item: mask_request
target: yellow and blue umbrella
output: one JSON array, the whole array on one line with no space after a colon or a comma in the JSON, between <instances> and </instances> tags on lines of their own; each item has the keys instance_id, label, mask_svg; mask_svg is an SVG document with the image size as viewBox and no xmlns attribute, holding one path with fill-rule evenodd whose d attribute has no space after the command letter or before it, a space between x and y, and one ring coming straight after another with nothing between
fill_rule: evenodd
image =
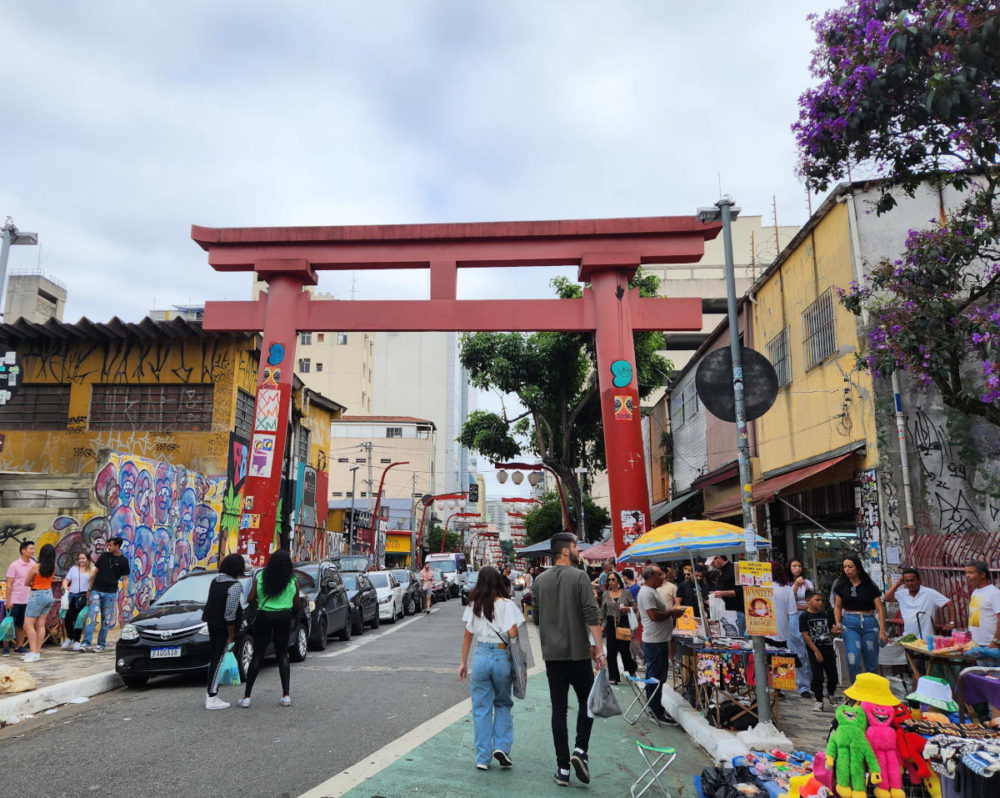
<instances>
[{"instance_id":1,"label":"yellow and blue umbrella","mask_svg":"<svg viewBox=\"0 0 1000 798\"><path fill-rule=\"evenodd\" d=\"M690 558L712 554L730 554L745 551L745 537L743 528L722 522L707 520L683 520L656 527L638 538L618 556L618 562L652 559L659 560ZM770 548L771 542L757 534L756 539L757 548Z\"/></svg>"}]
</instances>

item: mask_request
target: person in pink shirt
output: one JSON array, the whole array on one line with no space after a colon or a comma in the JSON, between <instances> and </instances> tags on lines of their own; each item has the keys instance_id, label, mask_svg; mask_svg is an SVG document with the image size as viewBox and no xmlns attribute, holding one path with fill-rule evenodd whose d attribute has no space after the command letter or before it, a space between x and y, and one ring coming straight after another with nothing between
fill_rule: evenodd
<instances>
[{"instance_id":1,"label":"person in pink shirt","mask_svg":"<svg viewBox=\"0 0 1000 798\"><path fill-rule=\"evenodd\" d=\"M25 579L34 563L35 543L23 540L20 544L20 556L8 568L6 574L6 595L15 628L15 653L24 653L28 651L24 646L26 634L24 627L25 611L32 591L25 583ZM4 648L4 654L9 649Z\"/></svg>"}]
</instances>

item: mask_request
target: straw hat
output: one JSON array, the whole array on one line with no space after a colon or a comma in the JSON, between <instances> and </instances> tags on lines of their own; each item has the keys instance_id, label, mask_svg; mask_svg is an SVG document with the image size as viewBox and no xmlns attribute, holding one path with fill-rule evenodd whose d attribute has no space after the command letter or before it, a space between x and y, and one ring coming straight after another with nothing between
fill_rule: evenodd
<instances>
[{"instance_id":1,"label":"straw hat","mask_svg":"<svg viewBox=\"0 0 1000 798\"><path fill-rule=\"evenodd\" d=\"M871 673L862 673L857 676L853 685L844 691L845 695L853 700L861 702L867 702L882 706L895 706L901 701L892 694L888 680L881 676Z\"/></svg>"},{"instance_id":2,"label":"straw hat","mask_svg":"<svg viewBox=\"0 0 1000 798\"><path fill-rule=\"evenodd\" d=\"M947 681L937 677L923 676L918 679L915 691L906 696L906 700L915 702L948 712L958 712L958 704L953 699L951 688Z\"/></svg>"}]
</instances>

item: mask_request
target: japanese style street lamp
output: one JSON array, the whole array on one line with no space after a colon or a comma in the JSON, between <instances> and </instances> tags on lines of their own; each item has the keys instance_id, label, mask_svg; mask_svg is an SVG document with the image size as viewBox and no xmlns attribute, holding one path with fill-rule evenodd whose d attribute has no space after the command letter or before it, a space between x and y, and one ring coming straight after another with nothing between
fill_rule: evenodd
<instances>
[{"instance_id":1,"label":"japanese style street lamp","mask_svg":"<svg viewBox=\"0 0 1000 798\"><path fill-rule=\"evenodd\" d=\"M517 485L524 481L520 471L535 472L544 470L553 474L559 492L565 526L567 531L573 532L562 484L558 474L550 467L542 463L494 463L493 467L497 470L497 480L502 484L506 482L507 476L506 469L516 471L512 479ZM529 475L529 484L532 482Z\"/></svg>"}]
</instances>

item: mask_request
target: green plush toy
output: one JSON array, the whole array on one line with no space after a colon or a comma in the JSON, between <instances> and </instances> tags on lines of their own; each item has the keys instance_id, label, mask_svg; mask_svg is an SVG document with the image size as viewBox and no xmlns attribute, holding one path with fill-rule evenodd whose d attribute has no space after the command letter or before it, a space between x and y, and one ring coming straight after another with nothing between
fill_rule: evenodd
<instances>
[{"instance_id":1,"label":"green plush toy","mask_svg":"<svg viewBox=\"0 0 1000 798\"><path fill-rule=\"evenodd\" d=\"M881 773L876 757L865 735L867 724L866 716L861 707L837 706L836 713L838 727L831 735L826 748L826 768L831 771L835 766L834 777L836 793L841 798L865 798L866 792L865 767L866 763L871 776L872 785L881 783Z\"/></svg>"}]
</instances>

